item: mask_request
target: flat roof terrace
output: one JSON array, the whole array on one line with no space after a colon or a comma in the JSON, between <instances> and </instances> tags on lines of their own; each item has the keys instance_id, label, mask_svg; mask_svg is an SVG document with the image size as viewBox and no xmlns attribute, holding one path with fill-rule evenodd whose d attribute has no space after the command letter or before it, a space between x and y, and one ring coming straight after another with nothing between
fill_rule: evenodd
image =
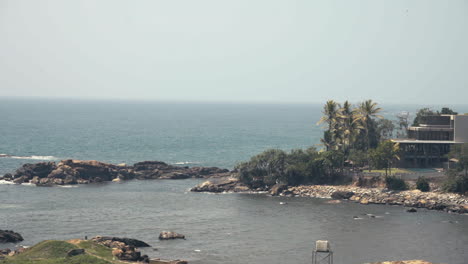
<instances>
[{"instance_id":1,"label":"flat roof terrace","mask_svg":"<svg viewBox=\"0 0 468 264\"><path fill-rule=\"evenodd\" d=\"M412 144L463 144L463 142L458 142L451 140L422 140L404 139L392 139L392 141L397 143Z\"/></svg>"}]
</instances>

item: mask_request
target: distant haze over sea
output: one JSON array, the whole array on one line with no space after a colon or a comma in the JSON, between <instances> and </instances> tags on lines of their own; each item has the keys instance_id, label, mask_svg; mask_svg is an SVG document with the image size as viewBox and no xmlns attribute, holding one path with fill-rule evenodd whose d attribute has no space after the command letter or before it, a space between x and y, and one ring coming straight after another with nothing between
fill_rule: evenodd
<instances>
[{"instance_id":1,"label":"distant haze over sea","mask_svg":"<svg viewBox=\"0 0 468 264\"><path fill-rule=\"evenodd\" d=\"M114 163L133 163L145 160L159 160L175 164L190 166L215 166L233 168L238 162L246 160L268 148L278 148L286 150L297 148L320 147L321 129L316 124L320 117L323 104L198 103L180 102L82 100L65 99L0 98L0 112L2 116L0 130L1 139L0 153L12 156L0 158L0 174L10 172L24 163L72 158L77 159L92 159ZM382 102L378 102L384 109L383 115L393 120L399 111L409 111L413 117L416 110L426 106L418 105L386 105ZM450 106L460 112L468 112L468 106L456 106ZM431 107L436 110L445 105Z\"/></svg>"}]
</instances>

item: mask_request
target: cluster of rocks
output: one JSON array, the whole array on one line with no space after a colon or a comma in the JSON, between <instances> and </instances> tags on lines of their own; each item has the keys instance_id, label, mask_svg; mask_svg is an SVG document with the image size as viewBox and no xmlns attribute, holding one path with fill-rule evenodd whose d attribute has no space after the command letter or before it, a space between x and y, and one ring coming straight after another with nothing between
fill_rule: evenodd
<instances>
[{"instance_id":1,"label":"cluster of rocks","mask_svg":"<svg viewBox=\"0 0 468 264\"><path fill-rule=\"evenodd\" d=\"M185 235L174 232L168 231L162 231L159 236L159 240L163 240L178 239L185 239Z\"/></svg>"},{"instance_id":2,"label":"cluster of rocks","mask_svg":"<svg viewBox=\"0 0 468 264\"><path fill-rule=\"evenodd\" d=\"M25 164L12 174L8 173L1 177L0 180L11 181L18 184L25 183L31 183L40 186L83 184L110 181L117 181L135 179L179 179L194 178L223 177L231 175L230 170L213 167L184 167L171 165L160 161L148 161L140 162L130 166L123 164L116 165L97 161L91 161L73 160L63 160L57 163L53 162L43 162L32 164Z\"/></svg>"},{"instance_id":3,"label":"cluster of rocks","mask_svg":"<svg viewBox=\"0 0 468 264\"><path fill-rule=\"evenodd\" d=\"M191 189L192 192L210 192L214 193L233 192L251 192L251 188L237 180L236 178L230 177L226 177L222 178L211 179L200 184L196 186Z\"/></svg>"},{"instance_id":4,"label":"cluster of rocks","mask_svg":"<svg viewBox=\"0 0 468 264\"><path fill-rule=\"evenodd\" d=\"M389 190L381 187L377 188L367 188L350 185L342 185L338 186L326 185L312 185L290 186L283 184L277 184L267 189L269 194L274 195L295 197L293 196L321 198L330 198L338 200L345 199L363 204L377 204L400 205L408 207L421 208L426 208L432 210L442 210L447 212L460 213L468 213L468 197L452 193L432 192L422 192L418 190L396 191ZM191 189L194 192L213 192L217 193L224 192L258 192L260 189L253 189L241 183L236 178L223 178L219 179L211 179Z\"/></svg>"},{"instance_id":5,"label":"cluster of rocks","mask_svg":"<svg viewBox=\"0 0 468 264\"><path fill-rule=\"evenodd\" d=\"M425 208L432 210L442 210L447 212L460 213L468 213L468 197L451 193L429 192L422 192L418 190L397 191L393 191L383 188L364 188L352 186L344 186L313 185L309 186L300 186L290 187L283 191L280 195L285 196L296 196L341 199L346 199L363 204L376 204L401 205L406 207Z\"/></svg>"},{"instance_id":6,"label":"cluster of rocks","mask_svg":"<svg viewBox=\"0 0 468 264\"><path fill-rule=\"evenodd\" d=\"M13 250L9 249L10 248L0 249L0 260L6 257L7 256L11 257L21 253L25 251L26 251L27 248L20 246Z\"/></svg>"},{"instance_id":7,"label":"cluster of rocks","mask_svg":"<svg viewBox=\"0 0 468 264\"><path fill-rule=\"evenodd\" d=\"M23 237L18 233L14 232L10 230L0 230L0 243L14 243L18 242L23 241Z\"/></svg>"},{"instance_id":8,"label":"cluster of rocks","mask_svg":"<svg viewBox=\"0 0 468 264\"><path fill-rule=\"evenodd\" d=\"M106 237L98 236L91 239L99 244L103 245L107 247L112 248L112 255L120 260L127 261L137 261L147 263L149 263L149 257L146 255L141 255L141 251L138 251L136 247L149 247L151 246L142 241L134 239L114 237Z\"/></svg>"}]
</instances>

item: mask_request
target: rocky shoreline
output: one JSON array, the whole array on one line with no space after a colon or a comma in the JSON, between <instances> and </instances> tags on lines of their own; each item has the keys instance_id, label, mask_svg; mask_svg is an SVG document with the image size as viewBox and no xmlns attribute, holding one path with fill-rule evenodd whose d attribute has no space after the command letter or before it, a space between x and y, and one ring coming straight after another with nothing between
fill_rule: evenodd
<instances>
[{"instance_id":1,"label":"rocky shoreline","mask_svg":"<svg viewBox=\"0 0 468 264\"><path fill-rule=\"evenodd\" d=\"M468 214L468 197L461 195L452 193L432 192L422 192L418 190L396 191L389 190L385 188L372 188L358 187L351 185L339 185L335 186L329 185L312 185L290 186L279 184L275 185L270 188L260 188L252 189L241 183L236 178L225 178L205 181L190 190L193 192L205 192L224 193L229 192L248 193L257 192L255 193L267 192L271 195L285 196L290 197L302 197L325 198L340 200L343 199L362 204L373 204L398 205L415 208L425 208L431 210L438 210L451 213Z\"/></svg>"},{"instance_id":2,"label":"rocky shoreline","mask_svg":"<svg viewBox=\"0 0 468 264\"><path fill-rule=\"evenodd\" d=\"M145 161L136 163L132 165L121 164L117 165L91 160L92 161L74 160L71 159L58 162L43 162L32 164L25 164L12 174L8 173L0 178L2 180L18 184L29 183L39 186L69 185L95 183L113 181L119 181L137 179L181 179L194 178L225 177L232 174L229 170L216 167L186 167L170 165L166 163L158 161Z\"/></svg>"}]
</instances>

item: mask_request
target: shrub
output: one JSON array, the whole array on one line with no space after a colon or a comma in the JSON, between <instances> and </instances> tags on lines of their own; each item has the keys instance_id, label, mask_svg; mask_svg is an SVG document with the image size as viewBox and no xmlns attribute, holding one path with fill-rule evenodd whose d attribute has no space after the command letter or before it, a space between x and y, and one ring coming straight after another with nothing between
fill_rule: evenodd
<instances>
[{"instance_id":1,"label":"shrub","mask_svg":"<svg viewBox=\"0 0 468 264\"><path fill-rule=\"evenodd\" d=\"M442 187L444 191L457 193L464 194L468 191L468 177L467 177L455 170L450 170L447 175L447 177L442 186Z\"/></svg>"},{"instance_id":2,"label":"shrub","mask_svg":"<svg viewBox=\"0 0 468 264\"><path fill-rule=\"evenodd\" d=\"M319 152L314 148L310 148L306 150L293 150L288 153L281 150L268 150L251 158L249 161L238 164L235 169L239 172L239 179L246 184L252 187L258 187L271 186L277 183L292 185L296 185L308 183L311 184L321 184L334 183L342 179L341 169L344 159L343 153L336 151Z\"/></svg>"},{"instance_id":3,"label":"shrub","mask_svg":"<svg viewBox=\"0 0 468 264\"><path fill-rule=\"evenodd\" d=\"M393 176L386 176L385 179L386 187L391 190L405 190L407 189L407 185L405 181L403 179Z\"/></svg>"},{"instance_id":4,"label":"shrub","mask_svg":"<svg viewBox=\"0 0 468 264\"><path fill-rule=\"evenodd\" d=\"M416 182L416 188L423 192L427 192L430 191L430 187L429 182L425 177L418 177L417 181Z\"/></svg>"}]
</instances>

